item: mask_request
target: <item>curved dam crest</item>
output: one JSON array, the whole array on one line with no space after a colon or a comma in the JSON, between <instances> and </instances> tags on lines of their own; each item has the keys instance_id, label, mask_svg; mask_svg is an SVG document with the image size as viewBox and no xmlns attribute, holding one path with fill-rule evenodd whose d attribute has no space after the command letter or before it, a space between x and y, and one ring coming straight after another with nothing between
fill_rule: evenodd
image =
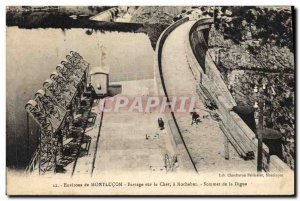
<instances>
[{"instance_id":1,"label":"curved dam crest","mask_svg":"<svg viewBox=\"0 0 300 201\"><path fill-rule=\"evenodd\" d=\"M174 137L179 148L182 143L186 149L179 149L179 155L186 155L183 160L190 160L197 171L229 170L234 169L256 171L257 141L253 132L243 121L237 114L231 111L236 104L228 90L209 54L207 45L209 24L210 19L204 19L196 21L189 21L185 18L174 23L165 30L160 37L156 50L155 70L157 89L159 94L164 94L167 96L185 93L192 94L199 97L203 102L203 86L210 97L217 105L217 113L221 118L221 122L217 122L205 120L201 123L202 128L193 129L189 125L190 117L176 114L167 117L169 121L174 122L177 131ZM267 146L263 144L263 168L267 171L290 171L287 165L276 156L269 156L269 150ZM226 136L233 146L229 148L229 152L230 160L224 160L224 142L222 139ZM243 151L254 153L254 160L243 160ZM203 116L209 115L200 108ZM179 42L178 38L186 38ZM202 91L199 95L199 90Z\"/></svg>"}]
</instances>

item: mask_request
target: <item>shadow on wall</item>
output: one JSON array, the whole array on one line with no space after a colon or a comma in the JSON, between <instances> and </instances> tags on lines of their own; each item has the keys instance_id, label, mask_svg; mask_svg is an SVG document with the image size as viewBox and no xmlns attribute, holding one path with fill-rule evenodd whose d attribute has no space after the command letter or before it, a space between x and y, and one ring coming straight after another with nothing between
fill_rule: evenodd
<instances>
[{"instance_id":1,"label":"shadow on wall","mask_svg":"<svg viewBox=\"0 0 300 201\"><path fill-rule=\"evenodd\" d=\"M198 62L203 69L204 73L206 72L205 66L206 54L206 53L208 49L207 43L208 45L209 30L207 29L203 29L205 30L197 31L192 31L190 37L190 39L192 47L193 52Z\"/></svg>"}]
</instances>

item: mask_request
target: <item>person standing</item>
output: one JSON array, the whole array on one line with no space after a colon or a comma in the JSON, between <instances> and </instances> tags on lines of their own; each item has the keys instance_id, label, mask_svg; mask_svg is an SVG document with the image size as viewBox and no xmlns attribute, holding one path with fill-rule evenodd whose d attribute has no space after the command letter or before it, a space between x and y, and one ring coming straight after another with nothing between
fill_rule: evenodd
<instances>
[{"instance_id":1,"label":"person standing","mask_svg":"<svg viewBox=\"0 0 300 201\"><path fill-rule=\"evenodd\" d=\"M164 122L162 118L160 118L162 117L158 118L158 123L160 130L163 130L164 128Z\"/></svg>"}]
</instances>

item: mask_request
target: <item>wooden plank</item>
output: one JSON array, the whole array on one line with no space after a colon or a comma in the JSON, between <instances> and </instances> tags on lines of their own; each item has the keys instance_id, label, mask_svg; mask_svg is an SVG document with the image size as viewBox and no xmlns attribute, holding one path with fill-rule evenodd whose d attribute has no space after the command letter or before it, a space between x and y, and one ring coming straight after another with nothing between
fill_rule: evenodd
<instances>
[{"instance_id":1,"label":"wooden plank","mask_svg":"<svg viewBox=\"0 0 300 201\"><path fill-rule=\"evenodd\" d=\"M223 124L224 123L221 123L219 124L221 129L226 136L227 138L233 146L240 156L245 157L246 155L245 151L241 148L238 142L236 142L236 141L227 130Z\"/></svg>"},{"instance_id":2,"label":"wooden plank","mask_svg":"<svg viewBox=\"0 0 300 201\"><path fill-rule=\"evenodd\" d=\"M229 152L228 139L225 134L224 136L224 154L225 160L229 160Z\"/></svg>"}]
</instances>

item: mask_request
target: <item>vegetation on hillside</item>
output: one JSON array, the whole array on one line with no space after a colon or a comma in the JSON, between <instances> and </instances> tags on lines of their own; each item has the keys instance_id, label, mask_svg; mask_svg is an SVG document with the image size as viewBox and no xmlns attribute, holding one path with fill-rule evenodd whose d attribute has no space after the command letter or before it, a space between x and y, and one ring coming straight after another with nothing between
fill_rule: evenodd
<instances>
[{"instance_id":1,"label":"vegetation on hillside","mask_svg":"<svg viewBox=\"0 0 300 201\"><path fill-rule=\"evenodd\" d=\"M210 51L212 56L223 76L234 98L238 104L254 106L258 99L257 94L254 93L255 85L261 89L264 84L265 87L263 99L265 103L264 112L264 127L275 129L282 134L282 154L280 157L292 168L294 168L295 146L294 142L295 136L295 89L293 36L292 13L291 8L259 7L218 7L212 12L206 12L212 14L215 18L215 26L211 28L209 41Z\"/></svg>"}]
</instances>

